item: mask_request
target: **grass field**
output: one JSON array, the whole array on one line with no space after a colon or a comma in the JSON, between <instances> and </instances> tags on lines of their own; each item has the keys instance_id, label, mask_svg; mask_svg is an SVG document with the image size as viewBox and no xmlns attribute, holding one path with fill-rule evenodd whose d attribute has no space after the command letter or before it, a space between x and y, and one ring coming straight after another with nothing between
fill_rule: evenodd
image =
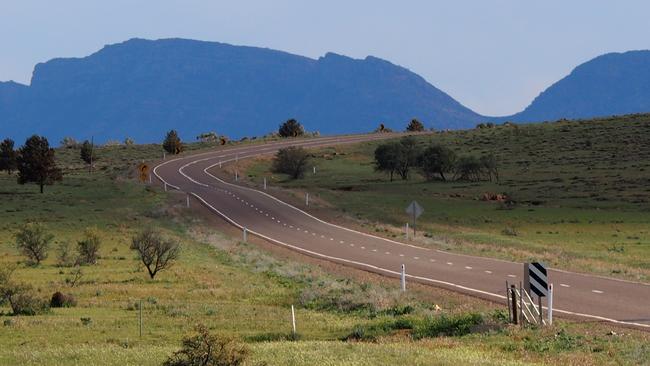
<instances>
[{"instance_id":1,"label":"grass field","mask_svg":"<svg viewBox=\"0 0 650 366\"><path fill-rule=\"evenodd\" d=\"M377 142L323 149L314 152L313 162L318 168L318 175L307 174L306 179L291 181L284 176L270 174L270 160L262 160L250 166L248 174L253 184L258 184L264 175L275 185L300 191L308 191L326 206L334 208L366 224L370 230L390 224L393 228L387 235L395 235L408 219L404 209L410 201L417 200L426 210L417 223L425 236L419 240L449 250L522 261L541 260L555 267L648 282L650 278L650 211L647 206L650 201L650 133L650 115L637 115L600 120L550 123L446 132L416 137L423 146L433 142L450 147L460 155L494 154L499 162L501 182L427 182L415 170L408 181L389 181L387 176L373 170L373 155ZM506 194L518 203L511 209L500 202L480 200L485 193Z\"/></svg>"},{"instance_id":2,"label":"grass field","mask_svg":"<svg viewBox=\"0 0 650 366\"><path fill-rule=\"evenodd\" d=\"M34 286L39 297L48 298L57 290L74 295L78 301L77 307L58 309L37 316L12 316L8 307L0 308L0 364L15 365L158 365L179 347L181 338L200 322L216 332L236 336L248 344L252 352L251 365L264 360L270 365L378 365L399 363L411 365L605 364L641 364L650 359L648 334L631 331L608 336L609 325L589 325L560 322L555 328L542 330L513 328L497 322L487 329L477 329L464 336L411 339L409 327L385 326L392 324L410 324L415 332L425 330L428 319L478 312L487 319L500 316L492 304L471 300L462 295L428 296L426 302L416 294L401 295L395 285L351 280L313 265L292 262L249 244L242 244L210 227L201 215L184 207L182 197L140 184L129 178L133 167L143 159L156 159L159 154L159 146L112 147L98 150L97 170L91 175L77 159L78 150L70 149L58 150L57 155L66 174L62 183L46 187L42 195L34 185L18 186L12 176L0 175L0 265L19 264L15 277ZM15 248L13 235L22 224L29 221L42 222L58 241L79 241L85 228L96 227L102 240L101 257L97 265L81 267L82 278L72 285L75 269L57 266L54 247L46 261L38 267L27 266ZM175 266L151 281L128 248L131 235L145 227L154 227L182 242L182 256ZM299 341L287 341L290 335L290 307L293 303L297 306ZM141 301L143 312L143 336L139 337L138 316ZM345 342L340 339L351 334L363 334L360 340ZM408 311L398 311L406 306L413 307Z\"/></svg>"}]
</instances>

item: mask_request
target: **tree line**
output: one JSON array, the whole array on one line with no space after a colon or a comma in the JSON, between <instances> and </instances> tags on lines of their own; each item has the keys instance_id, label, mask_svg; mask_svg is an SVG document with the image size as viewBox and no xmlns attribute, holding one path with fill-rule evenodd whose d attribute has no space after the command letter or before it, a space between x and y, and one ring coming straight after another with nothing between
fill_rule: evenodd
<instances>
[{"instance_id":1,"label":"tree line","mask_svg":"<svg viewBox=\"0 0 650 366\"><path fill-rule=\"evenodd\" d=\"M407 180L413 170L417 170L428 180L439 180L444 181L453 180L476 181L486 180L499 182L499 174L498 163L495 156L491 154L484 154L480 156L470 155L459 156L450 148L434 143L422 148L413 137L405 137L397 141L380 144L375 150L374 155L375 170L388 174L391 182L396 174L403 180Z\"/></svg>"}]
</instances>

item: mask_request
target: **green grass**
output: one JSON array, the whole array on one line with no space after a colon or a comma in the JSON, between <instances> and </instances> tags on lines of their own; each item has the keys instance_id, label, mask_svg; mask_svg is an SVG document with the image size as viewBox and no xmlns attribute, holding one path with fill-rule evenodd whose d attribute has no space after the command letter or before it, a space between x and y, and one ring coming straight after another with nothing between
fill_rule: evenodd
<instances>
[{"instance_id":1,"label":"green grass","mask_svg":"<svg viewBox=\"0 0 650 366\"><path fill-rule=\"evenodd\" d=\"M586 327L559 322L559 327L566 327L570 346L556 340L557 327L543 332L500 325L493 329L473 329L464 336L414 340L406 323L424 327L444 315L456 319L471 310L489 317L495 305L451 295L428 295L425 301L416 290L401 296L397 286L354 281L328 272L320 267L279 258L252 245L239 243L209 226L199 214L184 208L184 197L147 187L128 178L141 159L155 159L159 152L159 145L101 148L96 172L89 175L78 161L76 150L58 150L57 155L66 173L63 182L46 188L42 195L34 185L18 186L12 176L0 175L0 265L19 263L15 278L32 284L40 297L48 298L56 291L74 295L78 302L77 307L58 309L36 316L12 316L8 307L0 308L0 364L49 365L71 364L122 365L158 365L180 346L180 340L198 323L206 324L212 331L238 337L246 341L252 352L251 363L266 361L271 365L379 365L401 363L409 365L447 365L454 364L487 365L546 363L559 364L605 364L612 355L618 364L639 364L650 358L647 334L634 332L621 336L606 337L607 326ZM42 222L58 241L77 242L87 227L96 227L102 240L98 265L82 267L83 276L76 286L70 286L73 268L57 267L54 248L43 264L37 267L27 266L15 248L13 235L22 224L31 221ZM150 225L182 242L182 256L175 266L150 280L128 247L131 235ZM358 328L384 330L371 341L344 342L340 340ZM296 304L299 341L290 341L290 307ZM143 336L139 337L138 310L141 300L143 305ZM538 339L548 346L532 347L531 342ZM457 325L444 322L445 330Z\"/></svg>"},{"instance_id":2,"label":"green grass","mask_svg":"<svg viewBox=\"0 0 650 366\"><path fill-rule=\"evenodd\" d=\"M421 241L449 250L522 261L541 260L555 267L643 281L650 280L650 212L647 208L650 192L647 183L650 177L650 115L637 115L600 120L549 123L487 129L445 132L416 137L423 146L431 142L442 144L454 149L459 155L492 153L498 158L501 182L426 182L415 170L408 181L389 181L386 175L373 171L373 151L380 142L375 142L315 150L314 164L318 166L318 175L307 174L304 180L289 181L285 176L269 174L269 160L261 160L251 165L248 174L251 181L257 185L263 176L271 176L271 184L302 191L307 190L326 207L333 207L358 220L373 230L384 230L386 224L392 226L387 235L396 236L409 218L403 211L411 200L417 200L426 210L417 225L426 236ZM486 193L505 193L519 203L512 210L497 202L486 202L479 199Z\"/></svg>"}]
</instances>

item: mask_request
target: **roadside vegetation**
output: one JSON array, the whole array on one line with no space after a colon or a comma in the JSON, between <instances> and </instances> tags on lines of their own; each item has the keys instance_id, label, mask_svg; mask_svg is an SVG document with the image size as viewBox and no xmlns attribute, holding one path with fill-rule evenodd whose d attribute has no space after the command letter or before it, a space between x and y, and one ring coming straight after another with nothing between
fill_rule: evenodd
<instances>
[{"instance_id":1,"label":"roadside vegetation","mask_svg":"<svg viewBox=\"0 0 650 366\"><path fill-rule=\"evenodd\" d=\"M270 187L290 188L300 197L307 190L315 200L311 210L321 210L324 215L333 208L372 231L394 237L403 235L403 226L408 219L403 211L410 201L417 200L426 210L417 222L424 234L416 239L423 244L454 251L521 261L541 260L554 267L648 282L650 278L650 214L647 209L650 198L647 183L650 178L650 151L645 148L650 142L650 115L632 115L598 120L570 121L524 125L483 125L472 130L441 132L388 142L373 142L311 151L311 164L318 166L318 175L306 174L302 180L293 180L282 174L273 173L266 158L250 164L248 174L250 183L256 185L266 176ZM409 146L407 150L420 152L410 155L397 151L406 140ZM391 165L391 156L402 156L397 165ZM404 179L391 179L391 173Z\"/></svg>"},{"instance_id":2,"label":"roadside vegetation","mask_svg":"<svg viewBox=\"0 0 650 366\"><path fill-rule=\"evenodd\" d=\"M208 349L215 364L234 365L376 365L400 363L410 365L452 364L483 365L562 364L641 364L650 358L648 333L614 328L607 324L577 324L560 321L555 327L546 329L522 328L505 324L506 315L500 306L438 289L413 284L405 295L394 281L355 270L352 276L332 265L322 265L240 242L216 230L213 222L195 209L185 209L185 196L137 182L136 166L143 160L151 161L162 157L161 145L130 145L94 146L92 174L77 147L62 147L55 150L56 165L63 178L40 195L38 187L17 184L15 173L0 175L0 364L43 365L74 364L120 365L185 365ZM146 267L157 262L151 255L168 259L154 277ZM215 146L218 142L185 144L185 152ZM38 261L22 248L26 243L44 253ZM297 333L291 333L291 304L296 306ZM388 179L369 165L370 173ZM139 312L144 316L140 335ZM303 180L311 181L310 173Z\"/></svg>"}]
</instances>

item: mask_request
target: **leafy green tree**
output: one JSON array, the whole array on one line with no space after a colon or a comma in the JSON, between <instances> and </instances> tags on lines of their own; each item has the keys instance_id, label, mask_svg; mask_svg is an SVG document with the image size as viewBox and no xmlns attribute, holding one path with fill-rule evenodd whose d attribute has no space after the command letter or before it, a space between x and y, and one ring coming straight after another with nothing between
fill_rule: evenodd
<instances>
[{"instance_id":1,"label":"leafy green tree","mask_svg":"<svg viewBox=\"0 0 650 366\"><path fill-rule=\"evenodd\" d=\"M56 166L54 149L50 148L48 141L45 137L35 135L26 140L25 144L19 151L17 161L17 168L19 172L18 179L18 184L24 184L32 182L40 185L40 192L43 193L43 185L53 185L54 182L62 180L62 171Z\"/></svg>"},{"instance_id":2,"label":"leafy green tree","mask_svg":"<svg viewBox=\"0 0 650 366\"><path fill-rule=\"evenodd\" d=\"M397 172L403 180L407 180L409 177L409 173L412 168L417 165L421 150L416 141L413 137L408 136L402 138L399 142L399 164L397 170Z\"/></svg>"},{"instance_id":3,"label":"leafy green tree","mask_svg":"<svg viewBox=\"0 0 650 366\"><path fill-rule=\"evenodd\" d=\"M425 130L425 128L423 124L417 119L415 119L415 118L411 120L406 129L406 131L411 132L421 132Z\"/></svg>"},{"instance_id":4,"label":"leafy green tree","mask_svg":"<svg viewBox=\"0 0 650 366\"><path fill-rule=\"evenodd\" d=\"M288 174L293 179L302 178L309 162L309 155L305 149L298 147L287 147L289 148L280 149L276 154L273 161L272 170L278 173Z\"/></svg>"},{"instance_id":5,"label":"leafy green tree","mask_svg":"<svg viewBox=\"0 0 650 366\"><path fill-rule=\"evenodd\" d=\"M165 139L163 142L163 147L168 153L173 154L180 154L183 150L183 145L179 136L176 130L170 130L167 134Z\"/></svg>"},{"instance_id":6,"label":"leafy green tree","mask_svg":"<svg viewBox=\"0 0 650 366\"><path fill-rule=\"evenodd\" d=\"M133 146L135 144L135 140L129 137L126 137L123 143L124 143L125 146Z\"/></svg>"},{"instance_id":7,"label":"leafy green tree","mask_svg":"<svg viewBox=\"0 0 650 366\"><path fill-rule=\"evenodd\" d=\"M439 176L444 181L448 180L445 174L453 172L457 158L453 150L440 145L431 145L422 152L419 163L421 172L427 180L432 180Z\"/></svg>"},{"instance_id":8,"label":"leafy green tree","mask_svg":"<svg viewBox=\"0 0 650 366\"><path fill-rule=\"evenodd\" d=\"M38 265L43 260L47 258L49 248L54 238L54 236L46 231L44 226L39 223L29 223L24 225L15 236L17 249L24 255L26 256L31 264Z\"/></svg>"},{"instance_id":9,"label":"leafy green tree","mask_svg":"<svg viewBox=\"0 0 650 366\"><path fill-rule=\"evenodd\" d=\"M8 174L10 174L16 169L17 165L17 154L14 148L14 141L8 138L0 142L0 171L7 171Z\"/></svg>"},{"instance_id":10,"label":"leafy green tree","mask_svg":"<svg viewBox=\"0 0 650 366\"><path fill-rule=\"evenodd\" d=\"M94 149L92 143L87 140L86 140L82 143L80 151L80 157L85 163L90 164L92 163L93 159L93 151Z\"/></svg>"},{"instance_id":11,"label":"leafy green tree","mask_svg":"<svg viewBox=\"0 0 650 366\"><path fill-rule=\"evenodd\" d=\"M282 137L296 137L304 135L305 132L303 126L295 119L290 119L279 126L278 134Z\"/></svg>"},{"instance_id":12,"label":"leafy green tree","mask_svg":"<svg viewBox=\"0 0 650 366\"><path fill-rule=\"evenodd\" d=\"M499 174L498 163L496 157L492 154L487 154L480 157L480 163L484 172L488 177L491 182L494 178L499 183Z\"/></svg>"},{"instance_id":13,"label":"leafy green tree","mask_svg":"<svg viewBox=\"0 0 650 366\"><path fill-rule=\"evenodd\" d=\"M379 145L375 150L374 154L375 160L375 170L386 173L390 176L390 181L393 181L393 177L396 170L398 169L399 165L400 148L399 144L393 142Z\"/></svg>"},{"instance_id":14,"label":"leafy green tree","mask_svg":"<svg viewBox=\"0 0 650 366\"><path fill-rule=\"evenodd\" d=\"M473 156L463 156L458 159L456 166L456 175L459 180L474 181L479 181L481 178L482 169L482 165L480 161L477 157Z\"/></svg>"},{"instance_id":15,"label":"leafy green tree","mask_svg":"<svg viewBox=\"0 0 650 366\"><path fill-rule=\"evenodd\" d=\"M151 279L154 279L157 273L172 266L178 258L180 253L180 247L179 243L171 239L164 238L161 234L151 229L147 229L132 238L132 242L130 248L136 251L139 258L146 268Z\"/></svg>"}]
</instances>

